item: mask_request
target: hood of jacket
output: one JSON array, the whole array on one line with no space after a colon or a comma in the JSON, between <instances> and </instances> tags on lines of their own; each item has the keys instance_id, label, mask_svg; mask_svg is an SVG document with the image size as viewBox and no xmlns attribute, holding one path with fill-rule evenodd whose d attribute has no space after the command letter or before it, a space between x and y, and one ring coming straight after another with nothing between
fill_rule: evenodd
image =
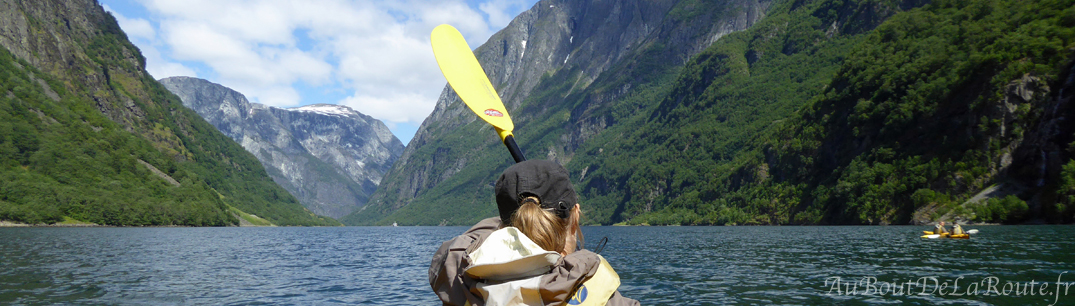
<instances>
[{"instance_id":1,"label":"hood of jacket","mask_svg":"<svg viewBox=\"0 0 1075 306\"><path fill-rule=\"evenodd\" d=\"M472 305L501 305L495 301L511 300L518 297L501 296L487 302L486 298L497 292L506 292L511 290L490 290L489 286L501 285L513 282L514 289L529 291L524 298L538 297L541 305L565 305L576 289L585 281L593 277L602 261L599 255L587 250L582 250L557 258L553 264L547 266L543 274L527 277L527 272L509 275L495 279L482 278L481 268L468 274L467 269L479 265L472 256L501 226L500 217L496 217L483 220L463 234L443 243L433 257L429 272L429 279L431 287L445 305L464 305L468 302ZM488 258L499 258L487 262L498 262L502 264L517 265L520 258L539 258L546 261L550 259L545 253L531 251L514 250L514 254L507 257L493 256ZM525 300L522 304L533 304L534 300ZM500 253L501 246L491 247ZM526 236L519 233L519 242ZM512 261L511 256L519 256ZM508 230L505 235L512 236ZM510 245L498 242L494 244Z\"/></svg>"},{"instance_id":2,"label":"hood of jacket","mask_svg":"<svg viewBox=\"0 0 1075 306\"><path fill-rule=\"evenodd\" d=\"M470 277L492 281L502 281L526 278L546 274L559 260L561 256L558 252L544 250L519 230L514 227L507 227L491 232L476 249L468 254L472 264L464 272Z\"/></svg>"}]
</instances>

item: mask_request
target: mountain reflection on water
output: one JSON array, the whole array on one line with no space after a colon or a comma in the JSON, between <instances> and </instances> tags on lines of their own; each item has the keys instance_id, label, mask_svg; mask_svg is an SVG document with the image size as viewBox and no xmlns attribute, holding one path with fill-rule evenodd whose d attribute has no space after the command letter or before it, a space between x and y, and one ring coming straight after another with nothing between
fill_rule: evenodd
<instances>
[{"instance_id":1,"label":"mountain reflection on water","mask_svg":"<svg viewBox=\"0 0 1075 306\"><path fill-rule=\"evenodd\" d=\"M980 226L981 233L968 240L918 238L926 227L897 226L767 227L583 227L588 242L594 243L607 236L610 241L602 253L621 276L621 293L649 305L774 304L892 304L1074 305L1075 295L1075 226ZM439 305L426 280L431 255L442 242L465 231L467 227L344 227L340 228L0 228L0 304L148 304L159 305L224 304L288 304Z\"/></svg>"}]
</instances>

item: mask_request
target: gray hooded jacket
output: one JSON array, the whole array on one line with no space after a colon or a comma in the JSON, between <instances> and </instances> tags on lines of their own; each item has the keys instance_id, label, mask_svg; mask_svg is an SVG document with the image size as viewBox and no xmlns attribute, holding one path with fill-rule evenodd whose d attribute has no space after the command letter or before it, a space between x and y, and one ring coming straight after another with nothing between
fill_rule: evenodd
<instances>
[{"instance_id":1,"label":"gray hooded jacket","mask_svg":"<svg viewBox=\"0 0 1075 306\"><path fill-rule=\"evenodd\" d=\"M484 219L463 234L443 243L433 257L429 271L429 283L444 305L464 305L468 303L475 306L487 305L478 287L484 280L472 278L464 272L472 263L469 254L482 244L490 234L500 228L502 220L498 217ZM539 294L544 305L565 305L582 283L591 278L596 272L602 259L596 254L587 250L581 250L560 258L548 273L540 276ZM641 305L638 301L626 298L616 291L606 303L606 305Z\"/></svg>"}]
</instances>

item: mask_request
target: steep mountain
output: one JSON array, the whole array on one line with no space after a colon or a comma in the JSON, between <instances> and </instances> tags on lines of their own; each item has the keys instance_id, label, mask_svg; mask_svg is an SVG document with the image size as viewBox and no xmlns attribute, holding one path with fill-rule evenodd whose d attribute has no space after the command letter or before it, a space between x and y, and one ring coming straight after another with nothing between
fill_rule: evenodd
<instances>
[{"instance_id":1,"label":"steep mountain","mask_svg":"<svg viewBox=\"0 0 1075 306\"><path fill-rule=\"evenodd\" d=\"M588 167L643 165L635 170L601 174L588 182L627 181L628 206L637 209L631 223L670 224L909 224L942 220L968 222L1071 222L1075 213L1073 182L1062 180L1062 165L1071 163L1071 144L1075 127L1068 120L1075 110L1070 101L1075 41L1075 1L939 1L894 15L874 28L843 21L848 4L869 8L885 5L886 1L842 1L792 2L787 41L773 44L769 34L785 25L765 22L739 36L730 37L697 57L646 121L646 126L625 142L655 149L640 154L628 152L624 162L595 158ZM590 191L589 196L621 194L614 189ZM796 71L819 71L822 75L801 74ZM864 35L845 35L856 29ZM620 144L618 150L632 150Z\"/></svg>"},{"instance_id":2,"label":"steep mountain","mask_svg":"<svg viewBox=\"0 0 1075 306\"><path fill-rule=\"evenodd\" d=\"M242 94L221 85L200 79L187 77L172 77L158 81L180 98L185 106L195 111L216 128L240 144L259 159L272 179L299 199L302 204L314 213L335 218L343 217L365 204L387 171L404 150L404 146L382 122L344 106L319 104L289 109L282 109L249 102Z\"/></svg>"},{"instance_id":3,"label":"steep mountain","mask_svg":"<svg viewBox=\"0 0 1075 306\"><path fill-rule=\"evenodd\" d=\"M553 159L565 165L577 183L587 222L647 224L902 224L940 219L985 222L1071 222L1075 217L1075 170L1071 97L1075 6L1073 1L955 0L784 0L762 3L597 1L570 3L543 0L475 51L516 121L516 136L527 157ZM465 109L449 88L366 208L342 220L346 223L465 224L495 214L491 185L511 160L492 131ZM746 20L734 34L711 30L732 20Z\"/></svg>"},{"instance_id":4,"label":"steep mountain","mask_svg":"<svg viewBox=\"0 0 1075 306\"><path fill-rule=\"evenodd\" d=\"M69 219L111 225L238 225L237 213L248 212L278 225L335 225L337 221L317 216L304 209L293 196L272 181L256 158L187 108L145 71L145 60L120 29L115 19L94 0L0 0L0 61L2 85L0 97L0 219L32 223L52 223Z\"/></svg>"},{"instance_id":5,"label":"steep mountain","mask_svg":"<svg viewBox=\"0 0 1075 306\"><path fill-rule=\"evenodd\" d=\"M545 0L518 16L504 29L474 51L516 122L517 139L529 158L549 158L568 164L577 147L617 123L611 113L630 113L638 108L643 96L652 97L670 82L686 61L725 35L748 28L763 16L771 1L555 1ZM346 224L391 223L396 220L409 224L464 224L496 213L492 202L492 186L500 172L511 164L496 135L470 112L450 88L446 87L433 112L424 122L367 206L342 220Z\"/></svg>"}]
</instances>

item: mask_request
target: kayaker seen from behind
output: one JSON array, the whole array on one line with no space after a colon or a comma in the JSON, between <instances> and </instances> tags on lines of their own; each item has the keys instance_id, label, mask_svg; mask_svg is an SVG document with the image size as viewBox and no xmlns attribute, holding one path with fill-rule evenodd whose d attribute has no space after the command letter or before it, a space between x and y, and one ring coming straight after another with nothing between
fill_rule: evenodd
<instances>
[{"instance_id":1,"label":"kayaker seen from behind","mask_svg":"<svg viewBox=\"0 0 1075 306\"><path fill-rule=\"evenodd\" d=\"M955 235L961 235L966 234L958 223L955 223L952 230L951 234L954 236Z\"/></svg>"},{"instance_id":2,"label":"kayaker seen from behind","mask_svg":"<svg viewBox=\"0 0 1075 306\"><path fill-rule=\"evenodd\" d=\"M482 220L463 234L443 243L434 255L429 272L430 285L444 305L523 305L639 305L638 301L623 297L618 291L619 277L603 257L588 250L581 249L582 235L579 225L581 213L577 195L564 168L555 162L542 160L530 160L513 165L504 172L495 185L496 200L500 216Z\"/></svg>"}]
</instances>

